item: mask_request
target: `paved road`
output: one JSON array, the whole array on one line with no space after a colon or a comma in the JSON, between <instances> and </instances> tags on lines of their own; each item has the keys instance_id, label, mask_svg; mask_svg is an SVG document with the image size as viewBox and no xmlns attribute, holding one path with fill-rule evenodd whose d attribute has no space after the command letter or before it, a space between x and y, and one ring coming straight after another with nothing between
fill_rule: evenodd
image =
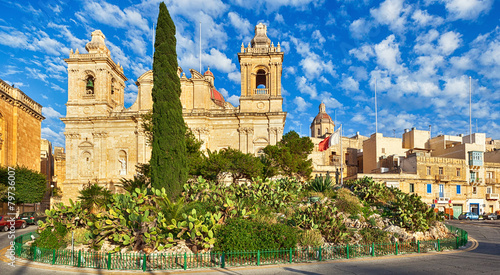
<instances>
[{"instance_id":1,"label":"paved road","mask_svg":"<svg viewBox=\"0 0 500 275\"><path fill-rule=\"evenodd\" d=\"M459 274L500 274L500 220L494 221L451 221L450 224L467 230L471 240L466 248L459 251L398 256L330 261L328 262L272 266L189 271L161 272L170 274L303 274L307 275L326 274ZM82 274L86 273L107 274L105 270L96 270L82 269L78 270L57 266L42 265L31 263L16 262L17 267L9 267L6 262L0 261L0 274L54 275L65 274ZM8 241L6 233L0 233L0 248L7 247ZM20 234L35 230L33 226L23 230L19 230L16 234ZM124 272L114 271L113 274L135 274L132 272ZM155 274L160 272L149 272Z\"/></svg>"}]
</instances>

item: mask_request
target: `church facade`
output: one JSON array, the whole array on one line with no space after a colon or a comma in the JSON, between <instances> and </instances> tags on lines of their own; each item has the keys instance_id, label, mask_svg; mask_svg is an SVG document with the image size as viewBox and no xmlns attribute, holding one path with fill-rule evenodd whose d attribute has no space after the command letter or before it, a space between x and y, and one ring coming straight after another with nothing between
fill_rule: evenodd
<instances>
[{"instance_id":1,"label":"church facade","mask_svg":"<svg viewBox=\"0 0 500 275\"><path fill-rule=\"evenodd\" d=\"M151 151L142 127L143 116L152 110L153 73L149 70L137 79L138 93L136 102L129 108L124 108L124 93L126 77L122 67L111 59L110 52L105 43L105 35L99 30L92 33L92 40L85 46L88 53L70 52L69 58L65 60L68 65L68 91L67 114L62 120L65 124L66 148L66 165L64 181L59 184L63 192L62 202L67 203L69 198L76 199L84 184L95 181L114 191L121 178L133 178L136 164L149 162ZM246 153L256 154L266 146L275 144L282 138L286 115L282 110L281 81L283 54L279 44L275 47L266 34L266 25L260 24L255 27L255 36L246 48L243 44L238 55L241 73L241 89L240 104L237 108L223 98L215 86L215 78L210 69L203 73L190 69L191 78L187 78L182 69L178 68L182 92L180 97L183 108L183 116L186 123L198 139L203 141L203 149L216 150L231 147Z\"/></svg>"}]
</instances>

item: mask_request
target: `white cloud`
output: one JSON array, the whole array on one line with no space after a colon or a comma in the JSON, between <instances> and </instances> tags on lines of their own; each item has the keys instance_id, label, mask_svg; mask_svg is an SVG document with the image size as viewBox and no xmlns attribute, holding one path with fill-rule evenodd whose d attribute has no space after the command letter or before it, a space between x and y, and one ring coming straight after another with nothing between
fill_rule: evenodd
<instances>
[{"instance_id":1,"label":"white cloud","mask_svg":"<svg viewBox=\"0 0 500 275\"><path fill-rule=\"evenodd\" d=\"M319 44L323 44L326 40L322 35L320 31L319 30L315 30L312 34L312 38L316 40Z\"/></svg>"},{"instance_id":2,"label":"white cloud","mask_svg":"<svg viewBox=\"0 0 500 275\"><path fill-rule=\"evenodd\" d=\"M23 33L18 31L14 31L10 33L2 32L0 32L0 44L11 47L16 48L29 48L28 41L28 37Z\"/></svg>"},{"instance_id":3,"label":"white cloud","mask_svg":"<svg viewBox=\"0 0 500 275\"><path fill-rule=\"evenodd\" d=\"M363 39L370 31L372 27L372 23L362 18L359 19L355 20L350 24L349 29L350 32L352 37L358 39Z\"/></svg>"},{"instance_id":4,"label":"white cloud","mask_svg":"<svg viewBox=\"0 0 500 275\"><path fill-rule=\"evenodd\" d=\"M344 74L343 73L343 78L341 83L340 86L341 87L345 90L348 91L359 91L359 82L353 79L352 76L348 76Z\"/></svg>"},{"instance_id":5,"label":"white cloud","mask_svg":"<svg viewBox=\"0 0 500 275\"><path fill-rule=\"evenodd\" d=\"M462 34L451 31L450 31L441 35L438 42L439 48L443 54L448 55L452 53L460 46L461 42L461 35Z\"/></svg>"},{"instance_id":6,"label":"white cloud","mask_svg":"<svg viewBox=\"0 0 500 275\"><path fill-rule=\"evenodd\" d=\"M240 71L235 71L228 74L229 81L230 80L234 82L239 84L240 82L241 84L241 75Z\"/></svg>"},{"instance_id":7,"label":"white cloud","mask_svg":"<svg viewBox=\"0 0 500 275\"><path fill-rule=\"evenodd\" d=\"M307 81L307 79L303 76L296 78L296 85L298 90L302 93L308 94L313 99L317 97L317 94L316 85Z\"/></svg>"},{"instance_id":8,"label":"white cloud","mask_svg":"<svg viewBox=\"0 0 500 275\"><path fill-rule=\"evenodd\" d=\"M297 108L296 110L300 112L304 112L305 111L313 105L310 103L305 101L302 97L298 96L293 100L293 101Z\"/></svg>"},{"instance_id":9,"label":"white cloud","mask_svg":"<svg viewBox=\"0 0 500 275\"><path fill-rule=\"evenodd\" d=\"M418 25L422 27L431 26L437 26L441 25L444 21L444 19L438 16L429 15L427 11L418 9L412 14L411 18L418 24L416 25Z\"/></svg>"},{"instance_id":10,"label":"white cloud","mask_svg":"<svg viewBox=\"0 0 500 275\"><path fill-rule=\"evenodd\" d=\"M456 19L473 20L479 17L483 13L488 13L494 1L492 0L441 0L442 3L443 1L448 12L449 12L452 19Z\"/></svg>"},{"instance_id":11,"label":"white cloud","mask_svg":"<svg viewBox=\"0 0 500 275\"><path fill-rule=\"evenodd\" d=\"M221 72L228 73L236 71L236 66L232 61L232 60L227 57L225 53L222 52L217 49L211 48L213 49L210 49L209 53L202 53L202 60L203 64L205 64L216 69Z\"/></svg>"},{"instance_id":12,"label":"white cloud","mask_svg":"<svg viewBox=\"0 0 500 275\"><path fill-rule=\"evenodd\" d=\"M327 110L338 109L343 107L343 106L338 100L334 98L330 92L323 92L319 97L321 100L325 105Z\"/></svg>"},{"instance_id":13,"label":"white cloud","mask_svg":"<svg viewBox=\"0 0 500 275\"><path fill-rule=\"evenodd\" d=\"M64 133L63 131L57 132L56 132L50 128L49 129L50 125L49 127L43 127L41 130L41 138L46 139L51 141L53 146L65 147L65 138Z\"/></svg>"},{"instance_id":14,"label":"white cloud","mask_svg":"<svg viewBox=\"0 0 500 275\"><path fill-rule=\"evenodd\" d=\"M404 69L403 65L399 64L400 58L399 44L394 41L396 36L390 35L384 40L378 44L374 47L377 58L377 64L384 68L385 68L394 73L401 73Z\"/></svg>"},{"instance_id":15,"label":"white cloud","mask_svg":"<svg viewBox=\"0 0 500 275\"><path fill-rule=\"evenodd\" d=\"M235 12L229 12L228 15L229 18L232 26L238 31L241 36L249 36L252 28L252 26L250 23L247 19L241 18L239 14Z\"/></svg>"},{"instance_id":16,"label":"white cloud","mask_svg":"<svg viewBox=\"0 0 500 275\"><path fill-rule=\"evenodd\" d=\"M364 45L359 48L355 48L350 50L349 53L350 54L356 57L358 60L363 61L368 61L371 57L375 56L375 53L372 46L368 45Z\"/></svg>"},{"instance_id":17,"label":"white cloud","mask_svg":"<svg viewBox=\"0 0 500 275\"><path fill-rule=\"evenodd\" d=\"M62 115L51 107L42 107L42 115L46 118L48 119L57 118L63 117L63 115Z\"/></svg>"},{"instance_id":18,"label":"white cloud","mask_svg":"<svg viewBox=\"0 0 500 275\"><path fill-rule=\"evenodd\" d=\"M149 25L146 19L144 19L139 11L133 8L126 8L122 11L118 6L104 2L88 1L84 1L84 9L83 13L88 17L89 16L93 18L96 21L100 23L115 27L122 28L136 27L144 31L149 31Z\"/></svg>"},{"instance_id":19,"label":"white cloud","mask_svg":"<svg viewBox=\"0 0 500 275\"><path fill-rule=\"evenodd\" d=\"M224 98L228 98L229 96L229 92L224 88L220 88L218 91L222 94Z\"/></svg>"},{"instance_id":20,"label":"white cloud","mask_svg":"<svg viewBox=\"0 0 500 275\"><path fill-rule=\"evenodd\" d=\"M384 25L388 25L389 29L395 32L402 32L405 30L406 18L410 9L409 7L403 7L403 0L387 0L380 4L379 8L370 9L370 13L377 23Z\"/></svg>"},{"instance_id":21,"label":"white cloud","mask_svg":"<svg viewBox=\"0 0 500 275\"><path fill-rule=\"evenodd\" d=\"M239 101L240 97L236 95L233 95L231 96L225 100L230 103L234 106L238 106L239 105Z\"/></svg>"},{"instance_id":22,"label":"white cloud","mask_svg":"<svg viewBox=\"0 0 500 275\"><path fill-rule=\"evenodd\" d=\"M278 13L277 12L274 20L278 23L280 23L284 24L285 22L284 17L280 14Z\"/></svg>"}]
</instances>

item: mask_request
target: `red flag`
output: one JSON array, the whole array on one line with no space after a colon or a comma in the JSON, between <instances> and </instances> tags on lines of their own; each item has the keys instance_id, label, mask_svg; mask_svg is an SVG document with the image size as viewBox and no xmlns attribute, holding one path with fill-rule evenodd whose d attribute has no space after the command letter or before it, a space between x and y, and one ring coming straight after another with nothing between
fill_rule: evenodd
<instances>
[{"instance_id":1,"label":"red flag","mask_svg":"<svg viewBox=\"0 0 500 275\"><path fill-rule=\"evenodd\" d=\"M331 136L331 135L329 136L319 143L319 151L326 151L324 150L328 149L329 145L329 140Z\"/></svg>"}]
</instances>

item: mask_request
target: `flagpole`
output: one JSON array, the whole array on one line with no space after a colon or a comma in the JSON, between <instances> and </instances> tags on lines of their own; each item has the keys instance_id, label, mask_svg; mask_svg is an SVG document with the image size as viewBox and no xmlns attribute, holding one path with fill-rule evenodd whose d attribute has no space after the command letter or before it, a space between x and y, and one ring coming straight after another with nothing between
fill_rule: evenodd
<instances>
[{"instance_id":1,"label":"flagpole","mask_svg":"<svg viewBox=\"0 0 500 275\"><path fill-rule=\"evenodd\" d=\"M471 94L472 96L471 87L471 76L469 76L470 86L469 93L470 97L469 108L470 119L469 124L469 133L470 137L469 140L471 144L472 142L471 143L472 140L472 125L471 120L472 116L471 107Z\"/></svg>"},{"instance_id":2,"label":"flagpole","mask_svg":"<svg viewBox=\"0 0 500 275\"><path fill-rule=\"evenodd\" d=\"M340 146L340 155L341 167L340 171L341 171L340 175L341 181L341 186L343 186L343 158L342 141L342 134L343 130L342 127L342 123L340 126L340 134L339 138Z\"/></svg>"},{"instance_id":3,"label":"flagpole","mask_svg":"<svg viewBox=\"0 0 500 275\"><path fill-rule=\"evenodd\" d=\"M378 131L378 122L377 105L377 79L375 76L375 113L376 125L376 129L375 133L379 132Z\"/></svg>"}]
</instances>

